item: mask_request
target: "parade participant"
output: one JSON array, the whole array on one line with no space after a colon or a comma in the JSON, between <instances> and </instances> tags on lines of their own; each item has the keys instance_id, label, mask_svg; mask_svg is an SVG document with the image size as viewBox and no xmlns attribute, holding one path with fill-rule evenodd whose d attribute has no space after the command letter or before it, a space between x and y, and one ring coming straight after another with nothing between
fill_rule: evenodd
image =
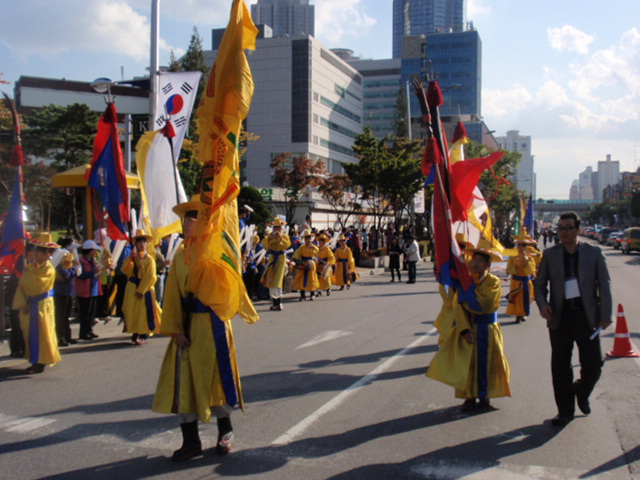
<instances>
[{"instance_id":1,"label":"parade participant","mask_svg":"<svg viewBox=\"0 0 640 480\"><path fill-rule=\"evenodd\" d=\"M157 278L156 261L148 252L148 243L154 239L139 229L134 236L134 249L131 256L126 259L121 270L128 276L129 282L126 287L123 305L123 311L125 318L125 331L132 334L131 344L140 345L146 343L148 334L156 331L160 323L161 311L155 296L155 285Z\"/></svg>"},{"instance_id":2,"label":"parade participant","mask_svg":"<svg viewBox=\"0 0 640 480\"><path fill-rule=\"evenodd\" d=\"M481 238L478 248L472 249L473 255L469 263L469 270L473 283L470 291L465 293L461 303L461 293L457 291L453 303L455 327L444 340L442 347L435 355L427 372L426 376L455 387L455 398L465 398L462 409L466 411L490 407L490 398L512 395L509 388L510 368L503 351L503 339L501 327L497 321L497 311L500 304L501 290L500 279L489 272L492 260L502 261L501 255L493 251L489 242Z\"/></svg>"},{"instance_id":3,"label":"parade participant","mask_svg":"<svg viewBox=\"0 0 640 480\"><path fill-rule=\"evenodd\" d=\"M78 316L80 327L79 338L85 340L91 340L99 337L93 333L93 326L96 314L98 298L102 293L99 279L103 268L96 260L96 253L102 249L92 240L88 240L83 243L79 258L80 264L77 268L76 276L74 286L79 308Z\"/></svg>"},{"instance_id":4,"label":"parade participant","mask_svg":"<svg viewBox=\"0 0 640 480\"><path fill-rule=\"evenodd\" d=\"M294 252L292 259L295 265L295 274L293 282L293 289L300 292L300 301L306 300L305 292L310 292L310 300L313 301L314 293L319 287L316 263L315 259L319 250L312 242L313 236L309 230L302 232L304 244Z\"/></svg>"},{"instance_id":5,"label":"parade participant","mask_svg":"<svg viewBox=\"0 0 640 480\"><path fill-rule=\"evenodd\" d=\"M39 239L31 242L35 246L34 261L26 265L19 282L13 302L12 308L19 311L20 321L25 343L25 358L32 364L24 371L28 374L42 373L47 365L52 365L61 361L55 327L53 292L56 274L55 269L49 261L52 252L60 246L51 241L51 235L47 233L42 233Z\"/></svg>"},{"instance_id":6,"label":"parade participant","mask_svg":"<svg viewBox=\"0 0 640 480\"><path fill-rule=\"evenodd\" d=\"M439 293L442 299L443 304L437 318L434 322L434 326L438 331L439 335L438 344L440 347L449 333L453 330L455 325L454 318L454 311L453 304L455 296L455 289L447 285L439 284ZM456 233L456 240L464 256L466 261L471 254L468 250L474 248L473 244L467 241L465 233Z\"/></svg>"},{"instance_id":7,"label":"parade participant","mask_svg":"<svg viewBox=\"0 0 640 480\"><path fill-rule=\"evenodd\" d=\"M391 283L395 282L394 269L397 274L398 278L398 282L401 282L400 260L400 256L402 253L402 249L399 244L399 240L397 236L393 236L390 243L387 247L389 258L389 268L391 272Z\"/></svg>"},{"instance_id":8,"label":"parade participant","mask_svg":"<svg viewBox=\"0 0 640 480\"><path fill-rule=\"evenodd\" d=\"M65 237L58 240L61 252L63 256L59 264L55 267L56 271L56 277L54 287L55 322L58 341L58 346L62 347L77 343L77 341L71 338L71 330L69 320L75 295L74 282L76 275L76 268L78 265L71 251L80 245L74 243L72 237Z\"/></svg>"},{"instance_id":9,"label":"parade participant","mask_svg":"<svg viewBox=\"0 0 640 480\"><path fill-rule=\"evenodd\" d=\"M335 255L336 261L335 284L340 286L341 292L346 286L349 290L352 276L355 272L355 264L351 250L346 246L346 238L343 234L338 237L338 246L334 253Z\"/></svg>"},{"instance_id":10,"label":"parade participant","mask_svg":"<svg viewBox=\"0 0 640 480\"><path fill-rule=\"evenodd\" d=\"M12 305L18 285L20 279L26 265L33 262L35 254L35 245L27 242L25 246L24 255L19 256L14 270L8 280L5 286L5 305ZM20 318L19 311L11 309L10 314L10 318L11 332L9 341L10 347L10 356L19 358L24 356L25 352L25 345L24 336L20 324Z\"/></svg>"},{"instance_id":11,"label":"parade participant","mask_svg":"<svg viewBox=\"0 0 640 480\"><path fill-rule=\"evenodd\" d=\"M292 245L288 235L282 232L283 226L287 223L276 217L272 223L273 231L263 239L262 244L267 251L268 257L268 261L267 266L261 280L262 284L269 289L270 294L273 304L269 309L276 311L283 310L282 304L283 286L284 279L287 267L287 259L285 253L287 249Z\"/></svg>"},{"instance_id":12,"label":"parade participant","mask_svg":"<svg viewBox=\"0 0 640 480\"><path fill-rule=\"evenodd\" d=\"M574 211L561 214L557 229L561 244L545 250L534 282L536 302L541 314L547 321L551 346L551 366L554 394L559 414L551 421L554 426L564 426L574 419L576 399L579 408L585 415L590 413L589 397L601 374L603 364L600 341L598 332L605 329L611 324L612 300L609 274L605 258L600 248L578 240L580 219ZM581 378L574 382L572 355L574 342L578 346Z\"/></svg>"},{"instance_id":13,"label":"parade participant","mask_svg":"<svg viewBox=\"0 0 640 480\"><path fill-rule=\"evenodd\" d=\"M322 291L326 291L327 296L330 296L332 285L332 281L333 273L332 269L336 262L335 256L328 244L328 237L323 233L315 237L319 245L319 250L317 255L318 265L318 277L319 285L317 294L315 295L320 296Z\"/></svg>"},{"instance_id":14,"label":"parade participant","mask_svg":"<svg viewBox=\"0 0 640 480\"><path fill-rule=\"evenodd\" d=\"M112 320L110 304L112 296L114 292L115 286L113 279L113 267L111 259L111 254L108 248L104 248L105 244L109 241L106 229L104 228L94 231L94 241L103 248L97 261L102 265L103 269L100 276L101 290L102 292L97 301L96 316L102 321L106 323Z\"/></svg>"},{"instance_id":15,"label":"parade participant","mask_svg":"<svg viewBox=\"0 0 640 480\"><path fill-rule=\"evenodd\" d=\"M529 245L535 244L534 240L526 236L523 232L514 239L518 251L518 255L510 257L507 266L506 272L512 276L509 293L506 296L508 303L505 315L516 316L516 324L526 320L530 312L530 304L534 298L534 292L532 279L535 277L536 265L534 258L528 254L527 249Z\"/></svg>"},{"instance_id":16,"label":"parade participant","mask_svg":"<svg viewBox=\"0 0 640 480\"><path fill-rule=\"evenodd\" d=\"M217 418L218 434L216 453L225 454L231 450L233 442L233 432L230 416L236 404L243 405L241 388L236 359L231 321L222 322L211 309L206 308L194 295L186 290L190 271L190 246L194 240L200 197L196 195L188 202L177 205L172 209L183 220L184 247L176 253L167 281L160 333L171 337L162 365L152 408L154 412L178 414L184 445L173 453L172 460L183 461L202 454L202 446L198 431L198 418L205 423L209 423L213 415Z\"/></svg>"}]
</instances>

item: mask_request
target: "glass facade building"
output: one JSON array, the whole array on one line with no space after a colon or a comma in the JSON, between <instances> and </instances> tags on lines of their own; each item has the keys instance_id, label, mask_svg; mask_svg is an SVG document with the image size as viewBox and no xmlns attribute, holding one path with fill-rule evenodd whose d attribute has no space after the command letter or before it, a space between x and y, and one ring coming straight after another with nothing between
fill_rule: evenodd
<instances>
[{"instance_id":1,"label":"glass facade building","mask_svg":"<svg viewBox=\"0 0 640 480\"><path fill-rule=\"evenodd\" d=\"M393 58L400 58L402 54L402 36L430 34L437 32L455 32L464 30L466 13L465 8L465 0L393 0Z\"/></svg>"},{"instance_id":2,"label":"glass facade building","mask_svg":"<svg viewBox=\"0 0 640 480\"><path fill-rule=\"evenodd\" d=\"M315 36L314 19L314 6L309 4L309 0L258 0L257 4L251 5L251 15L255 24L265 24L270 26L273 31L273 37L278 37L308 35Z\"/></svg>"}]
</instances>

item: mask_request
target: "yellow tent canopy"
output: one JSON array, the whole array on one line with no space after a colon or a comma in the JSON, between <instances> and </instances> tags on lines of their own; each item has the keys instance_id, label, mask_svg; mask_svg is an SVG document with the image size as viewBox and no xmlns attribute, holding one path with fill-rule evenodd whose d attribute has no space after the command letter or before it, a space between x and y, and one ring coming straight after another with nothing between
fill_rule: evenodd
<instances>
[{"instance_id":1,"label":"yellow tent canopy","mask_svg":"<svg viewBox=\"0 0 640 480\"><path fill-rule=\"evenodd\" d=\"M63 188L72 187L83 188L87 186L87 181L84 175L91 165L85 164L57 174L52 177L52 186L55 188ZM140 189L140 181L138 175L130 172L126 172L127 185L129 189Z\"/></svg>"}]
</instances>

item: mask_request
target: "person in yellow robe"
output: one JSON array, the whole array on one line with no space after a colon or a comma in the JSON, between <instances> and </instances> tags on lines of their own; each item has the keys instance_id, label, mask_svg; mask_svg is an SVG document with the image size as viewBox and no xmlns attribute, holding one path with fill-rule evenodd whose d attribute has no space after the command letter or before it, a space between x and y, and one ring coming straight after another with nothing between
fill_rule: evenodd
<instances>
[{"instance_id":1,"label":"person in yellow robe","mask_svg":"<svg viewBox=\"0 0 640 480\"><path fill-rule=\"evenodd\" d=\"M43 233L39 239L31 242L35 247L34 261L26 265L19 281L13 301L12 308L19 311L20 325L25 339L25 356L31 365L24 371L29 374L43 373L46 365L51 366L61 361L55 326L53 290L57 271L49 261L51 253L59 246L51 241L50 233Z\"/></svg>"},{"instance_id":2,"label":"person in yellow robe","mask_svg":"<svg viewBox=\"0 0 640 480\"><path fill-rule=\"evenodd\" d=\"M190 245L194 238L200 196L195 194L189 202L179 204L172 210L183 219L184 247L176 253L167 278L160 333L171 337L161 368L152 408L154 412L178 414L183 438L183 446L174 452L172 457L173 461L182 461L202 454L202 447L198 431L198 418L205 423L210 423L212 415L217 418L218 434L216 449L217 454L226 454L232 449L233 433L230 416L236 403L243 407L242 391L236 357L231 321L222 322L213 311L201 303L196 296L186 291L190 270Z\"/></svg>"},{"instance_id":3,"label":"person in yellow robe","mask_svg":"<svg viewBox=\"0 0 640 480\"><path fill-rule=\"evenodd\" d=\"M322 291L326 292L327 296L330 296L332 286L333 272L333 267L336 262L336 260L332 250L328 245L328 238L325 234L321 234L316 237L319 245L319 250L317 255L318 265L318 278L319 286L316 295L320 296Z\"/></svg>"},{"instance_id":4,"label":"person in yellow robe","mask_svg":"<svg viewBox=\"0 0 640 480\"><path fill-rule=\"evenodd\" d=\"M523 235L514 238L517 246L518 255L510 257L507 266L506 273L512 275L509 293L506 295L508 302L506 310L506 315L516 316L516 324L525 321L530 313L530 305L534 298L534 291L533 282L537 266L534 257L528 253L529 246L535 244L535 241Z\"/></svg>"},{"instance_id":5,"label":"person in yellow robe","mask_svg":"<svg viewBox=\"0 0 640 480\"><path fill-rule=\"evenodd\" d=\"M266 268L261 280L262 284L269 289L270 296L273 302L269 310L283 310L282 304L283 286L284 279L287 269L287 260L285 252L291 245L290 236L283 232L284 221L276 217L272 224L273 231L263 239L262 244L267 251L268 258Z\"/></svg>"},{"instance_id":6,"label":"person in yellow robe","mask_svg":"<svg viewBox=\"0 0 640 480\"><path fill-rule=\"evenodd\" d=\"M293 289L300 292L300 301L306 301L306 292L310 292L310 300L313 301L314 293L319 287L318 275L317 273L316 258L319 251L318 247L312 243L313 237L310 231L306 230L302 235L305 243L295 251L292 258L295 264L295 273L293 283Z\"/></svg>"},{"instance_id":7,"label":"person in yellow robe","mask_svg":"<svg viewBox=\"0 0 640 480\"><path fill-rule=\"evenodd\" d=\"M441 346L449 333L454 327L454 316L453 305L455 294L455 289L441 284L439 286L439 292L443 302L442 306L437 318L434 322L434 327L439 331L438 345ZM470 260L471 255L468 249L473 249L474 245L468 242L464 233L457 233L455 238L466 261Z\"/></svg>"},{"instance_id":8,"label":"person in yellow robe","mask_svg":"<svg viewBox=\"0 0 640 480\"><path fill-rule=\"evenodd\" d=\"M152 241L152 237L144 234L143 230L137 230L134 239L135 249L130 257L125 260L122 267L122 271L128 278L123 304L123 311L125 318L125 325L127 333L132 333L132 343L137 346L146 343L147 336L152 332L156 332L160 324L162 311L157 302L155 295L155 285L157 278L155 258L147 252L148 242Z\"/></svg>"},{"instance_id":9,"label":"person in yellow robe","mask_svg":"<svg viewBox=\"0 0 640 480\"><path fill-rule=\"evenodd\" d=\"M453 308L455 326L444 340L441 348L435 355L425 376L455 387L455 398L465 398L462 409L466 411L490 407L490 398L511 396L509 384L510 374L510 367L504 354L502 330L497 320L497 311L500 305L501 287L499 278L489 273L492 260L501 260L501 256L492 250L489 243L482 239L477 248L471 249L473 256L469 262L469 269L473 282L470 292L457 292L454 297Z\"/></svg>"},{"instance_id":10,"label":"person in yellow robe","mask_svg":"<svg viewBox=\"0 0 640 480\"><path fill-rule=\"evenodd\" d=\"M336 261L335 284L340 286L342 291L346 285L349 290L351 282L351 274L355 272L355 263L351 249L346 244L346 239L344 235L340 235L338 238L338 246L334 253Z\"/></svg>"}]
</instances>

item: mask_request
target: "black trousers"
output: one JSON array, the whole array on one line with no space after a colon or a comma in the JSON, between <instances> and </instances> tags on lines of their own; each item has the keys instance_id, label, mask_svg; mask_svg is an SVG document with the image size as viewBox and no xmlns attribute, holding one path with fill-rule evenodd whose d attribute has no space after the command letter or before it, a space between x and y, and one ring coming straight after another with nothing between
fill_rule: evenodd
<instances>
[{"instance_id":1,"label":"black trousers","mask_svg":"<svg viewBox=\"0 0 640 480\"><path fill-rule=\"evenodd\" d=\"M78 297L80 330L79 335L80 338L85 338L93 333L92 330L94 319L95 320L98 297Z\"/></svg>"},{"instance_id":2,"label":"black trousers","mask_svg":"<svg viewBox=\"0 0 640 480\"><path fill-rule=\"evenodd\" d=\"M56 332L58 340L58 342L69 342L71 339L71 332L69 319L71 312L73 301L73 297L70 296L54 295L55 319Z\"/></svg>"},{"instance_id":3,"label":"black trousers","mask_svg":"<svg viewBox=\"0 0 640 480\"><path fill-rule=\"evenodd\" d=\"M575 396L573 388L573 379L572 356L574 343L578 345L579 358L581 369L577 387L582 396L588 397L591 393L601 374L603 363L599 336L590 341L590 337L594 331L589 325L583 311L567 311L563 316L558 329L549 331L552 350L551 368L555 400L558 408L558 413L562 415L573 415L575 410Z\"/></svg>"},{"instance_id":4,"label":"black trousers","mask_svg":"<svg viewBox=\"0 0 640 480\"><path fill-rule=\"evenodd\" d=\"M409 280L410 282L414 282L416 281L417 269L417 262L415 261L407 261L408 271Z\"/></svg>"}]
</instances>

